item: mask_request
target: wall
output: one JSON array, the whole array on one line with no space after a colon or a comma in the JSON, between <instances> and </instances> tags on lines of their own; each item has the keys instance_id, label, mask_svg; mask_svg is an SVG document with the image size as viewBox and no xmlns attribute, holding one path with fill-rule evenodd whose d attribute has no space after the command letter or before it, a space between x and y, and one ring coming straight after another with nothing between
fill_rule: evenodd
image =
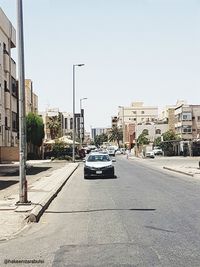
<instances>
[{"instance_id":1,"label":"wall","mask_svg":"<svg viewBox=\"0 0 200 267\"><path fill-rule=\"evenodd\" d=\"M1 163L4 162L19 161L19 148L17 147L0 147L0 161Z\"/></svg>"}]
</instances>

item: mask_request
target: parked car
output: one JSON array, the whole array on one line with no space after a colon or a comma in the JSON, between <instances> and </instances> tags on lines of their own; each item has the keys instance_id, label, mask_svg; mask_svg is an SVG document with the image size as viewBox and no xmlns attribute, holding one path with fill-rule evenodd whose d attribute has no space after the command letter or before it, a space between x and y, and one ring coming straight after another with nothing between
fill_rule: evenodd
<instances>
[{"instance_id":1,"label":"parked car","mask_svg":"<svg viewBox=\"0 0 200 267\"><path fill-rule=\"evenodd\" d=\"M155 158L154 152L153 151L149 151L145 153L145 157L148 158Z\"/></svg>"},{"instance_id":2,"label":"parked car","mask_svg":"<svg viewBox=\"0 0 200 267\"><path fill-rule=\"evenodd\" d=\"M119 150L118 149L115 153L115 155L121 155L121 151Z\"/></svg>"},{"instance_id":3,"label":"parked car","mask_svg":"<svg viewBox=\"0 0 200 267\"><path fill-rule=\"evenodd\" d=\"M110 177L114 178L115 176L115 171L113 163L113 162L117 161L115 159L111 159L109 155L104 153L98 152L94 152L90 154L85 161L84 170L84 177L85 179L88 178L95 176L102 177Z\"/></svg>"},{"instance_id":4,"label":"parked car","mask_svg":"<svg viewBox=\"0 0 200 267\"><path fill-rule=\"evenodd\" d=\"M161 148L159 147L154 147L153 151L154 153L154 155L163 155L163 152Z\"/></svg>"}]
</instances>

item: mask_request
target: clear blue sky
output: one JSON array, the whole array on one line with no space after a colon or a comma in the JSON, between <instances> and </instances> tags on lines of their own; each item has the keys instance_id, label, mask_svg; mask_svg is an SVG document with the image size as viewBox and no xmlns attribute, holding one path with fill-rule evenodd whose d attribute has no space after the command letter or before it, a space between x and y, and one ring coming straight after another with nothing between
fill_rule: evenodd
<instances>
[{"instance_id":1,"label":"clear blue sky","mask_svg":"<svg viewBox=\"0 0 200 267\"><path fill-rule=\"evenodd\" d=\"M200 0L194 0L52 0L23 0L24 12L24 23L26 78L33 79L35 91L39 98L39 107L41 111L48 107L57 107L62 111L72 111L72 65L78 63L85 63L84 67L76 68L76 112L79 112L79 101L83 96L89 99L82 102L85 109L85 118L87 131L91 127L105 127L111 125L111 116L117 114L119 105L129 106L132 101L143 101L148 105L163 106L173 104L179 99L185 99L191 104L200 104L199 94L200 90ZM16 0L0 0L0 5L13 24L16 25Z\"/></svg>"}]
</instances>

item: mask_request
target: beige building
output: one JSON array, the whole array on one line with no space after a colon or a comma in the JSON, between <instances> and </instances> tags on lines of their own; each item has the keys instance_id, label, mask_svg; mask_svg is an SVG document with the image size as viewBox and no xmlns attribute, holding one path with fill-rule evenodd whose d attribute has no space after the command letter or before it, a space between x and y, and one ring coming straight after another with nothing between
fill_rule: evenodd
<instances>
[{"instance_id":1,"label":"beige building","mask_svg":"<svg viewBox=\"0 0 200 267\"><path fill-rule=\"evenodd\" d=\"M30 112L38 114L38 97L33 91L33 83L30 79L26 79L25 82L25 102L26 114L30 113Z\"/></svg>"},{"instance_id":2,"label":"beige building","mask_svg":"<svg viewBox=\"0 0 200 267\"><path fill-rule=\"evenodd\" d=\"M14 156L14 158L18 157L18 152L17 148L18 144L18 91L16 79L16 64L11 55L12 50L16 47L16 32L13 26L0 7L0 161L8 160L6 155Z\"/></svg>"},{"instance_id":3,"label":"beige building","mask_svg":"<svg viewBox=\"0 0 200 267\"><path fill-rule=\"evenodd\" d=\"M182 104L175 109L175 129L176 133L180 136L181 140L186 141L194 140L195 139L199 139L200 135L200 105L190 105Z\"/></svg>"},{"instance_id":4,"label":"beige building","mask_svg":"<svg viewBox=\"0 0 200 267\"><path fill-rule=\"evenodd\" d=\"M118 109L118 127L124 128L123 129L124 135L125 136L124 141L125 143L129 143L130 135L127 131L131 131L132 138L135 138L133 131L134 130L127 130L131 127L128 126L133 124L136 125L139 123L154 122L158 121L158 107L152 106L145 106L143 102L132 102L130 107L119 106Z\"/></svg>"},{"instance_id":5,"label":"beige building","mask_svg":"<svg viewBox=\"0 0 200 267\"><path fill-rule=\"evenodd\" d=\"M150 142L154 142L154 140L158 137L159 137L164 133L169 130L169 127L167 123L159 122L155 123L148 123L140 124L136 126L136 140L139 136L139 135L143 133L143 132L147 133L147 136Z\"/></svg>"},{"instance_id":6,"label":"beige building","mask_svg":"<svg viewBox=\"0 0 200 267\"><path fill-rule=\"evenodd\" d=\"M125 124L134 123L134 124L146 122L153 122L157 120L158 118L158 107L152 106L144 106L143 102L133 102L130 107L119 106L118 109L118 115L119 119L118 122L118 126L123 126L123 120Z\"/></svg>"}]
</instances>

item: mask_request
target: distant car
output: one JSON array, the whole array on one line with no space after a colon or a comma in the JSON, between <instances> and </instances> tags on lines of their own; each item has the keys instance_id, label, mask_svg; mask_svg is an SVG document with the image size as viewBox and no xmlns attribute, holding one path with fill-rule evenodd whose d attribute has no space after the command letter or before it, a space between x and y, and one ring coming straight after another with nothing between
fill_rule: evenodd
<instances>
[{"instance_id":1,"label":"distant car","mask_svg":"<svg viewBox=\"0 0 200 267\"><path fill-rule=\"evenodd\" d=\"M153 151L149 151L145 153L145 157L148 158L155 158L154 152Z\"/></svg>"},{"instance_id":2,"label":"distant car","mask_svg":"<svg viewBox=\"0 0 200 267\"><path fill-rule=\"evenodd\" d=\"M117 150L115 153L115 155L121 155L122 154L120 150Z\"/></svg>"},{"instance_id":3,"label":"distant car","mask_svg":"<svg viewBox=\"0 0 200 267\"><path fill-rule=\"evenodd\" d=\"M154 147L153 151L154 153L154 155L163 155L163 152L161 148L159 147Z\"/></svg>"},{"instance_id":4,"label":"distant car","mask_svg":"<svg viewBox=\"0 0 200 267\"><path fill-rule=\"evenodd\" d=\"M115 176L115 171L113 163L113 162L117 161L115 159L111 159L109 155L107 154L98 152L96 153L93 152L93 153L89 155L85 161L84 170L84 178L86 179L94 176L103 177L109 177L114 178Z\"/></svg>"},{"instance_id":5,"label":"distant car","mask_svg":"<svg viewBox=\"0 0 200 267\"><path fill-rule=\"evenodd\" d=\"M108 154L111 156L115 156L115 151L116 151L114 147L107 147Z\"/></svg>"}]
</instances>

